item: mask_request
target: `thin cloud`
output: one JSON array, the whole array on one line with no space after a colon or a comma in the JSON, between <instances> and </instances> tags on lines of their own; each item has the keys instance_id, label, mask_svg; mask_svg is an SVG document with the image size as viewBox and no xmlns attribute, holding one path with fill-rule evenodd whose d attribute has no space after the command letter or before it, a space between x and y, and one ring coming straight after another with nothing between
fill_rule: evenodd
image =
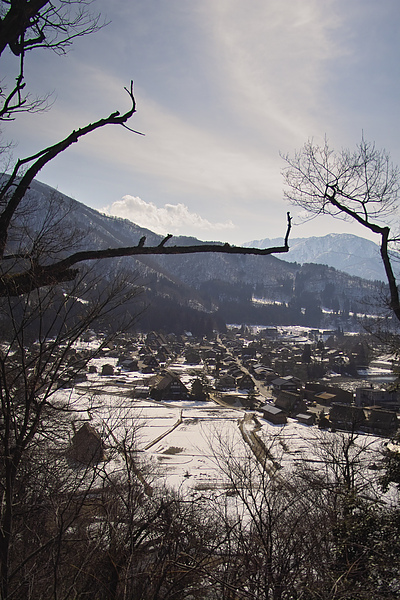
<instances>
[{"instance_id":1,"label":"thin cloud","mask_svg":"<svg viewBox=\"0 0 400 600\"><path fill-rule=\"evenodd\" d=\"M195 213L189 211L188 207L181 203L175 204L166 204L162 207L158 207L153 203L147 202L136 196L127 195L102 210L104 212L111 215L128 219L140 226L145 227L157 233L164 234L167 232L183 234L184 233L194 235L199 232L213 232L235 228L234 224L230 221L223 223L212 223L206 219Z\"/></svg>"},{"instance_id":2,"label":"thin cloud","mask_svg":"<svg viewBox=\"0 0 400 600\"><path fill-rule=\"evenodd\" d=\"M318 128L322 109L329 100L328 90L329 70L333 60L343 56L347 51L337 38L342 33L344 17L331 0L322 4L317 0L303 0L291 3L255 1L250 5L239 0L220 1L203 4L204 27L209 29L211 23L214 54L220 58L215 67L223 79L224 91L230 90L229 98L231 103L251 127L259 128L271 138L292 141L306 138L311 129Z\"/></svg>"}]
</instances>

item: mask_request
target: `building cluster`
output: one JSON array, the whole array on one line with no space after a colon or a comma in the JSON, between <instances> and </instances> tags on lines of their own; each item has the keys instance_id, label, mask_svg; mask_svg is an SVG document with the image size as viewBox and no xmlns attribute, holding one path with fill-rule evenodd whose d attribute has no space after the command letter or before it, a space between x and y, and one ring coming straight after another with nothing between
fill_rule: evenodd
<instances>
[{"instance_id":1,"label":"building cluster","mask_svg":"<svg viewBox=\"0 0 400 600\"><path fill-rule=\"evenodd\" d=\"M257 411L272 424L285 424L288 418L295 418L301 423L334 429L363 431L390 437L397 431L400 406L396 380L391 386L357 385L357 370L367 366L367 361L372 359L366 340L359 337L335 336L333 332L306 331L307 337L287 333L281 337L275 327L255 334L242 327L223 334L216 334L209 338L196 339L189 334L181 336L152 333L133 336L120 336L112 345L102 349L103 356L117 359L112 363L103 362L100 375L123 378L124 373L133 372L143 373L143 379L136 378L132 391L132 398L151 398L155 400L203 400L210 398L220 403L238 406ZM173 366L179 359L181 364L197 366L197 375L188 386ZM351 392L342 385L332 383L338 377L354 384Z\"/></svg>"}]
</instances>

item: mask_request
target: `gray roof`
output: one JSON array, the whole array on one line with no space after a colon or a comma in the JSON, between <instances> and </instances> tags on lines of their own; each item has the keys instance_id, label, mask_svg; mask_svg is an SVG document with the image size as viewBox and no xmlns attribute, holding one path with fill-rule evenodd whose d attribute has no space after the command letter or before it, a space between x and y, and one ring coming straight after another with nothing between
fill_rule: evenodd
<instances>
[{"instance_id":1,"label":"gray roof","mask_svg":"<svg viewBox=\"0 0 400 600\"><path fill-rule=\"evenodd\" d=\"M283 411L275 406L267 403L261 407L261 411L271 413L269 414L274 414L274 415L282 413Z\"/></svg>"}]
</instances>

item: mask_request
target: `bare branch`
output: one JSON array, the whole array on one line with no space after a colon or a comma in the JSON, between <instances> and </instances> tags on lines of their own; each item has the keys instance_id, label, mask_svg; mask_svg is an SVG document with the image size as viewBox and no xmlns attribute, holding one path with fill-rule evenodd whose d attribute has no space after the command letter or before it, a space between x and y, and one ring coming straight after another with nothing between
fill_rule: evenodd
<instances>
[{"instance_id":1,"label":"bare branch","mask_svg":"<svg viewBox=\"0 0 400 600\"><path fill-rule=\"evenodd\" d=\"M393 166L387 151L377 151L375 145L362 140L354 152L344 150L336 154L330 149L327 140L321 148L309 141L293 158L287 155L283 157L287 164L283 174L288 188L284 195L295 205L299 206L314 215L324 214L355 221L370 231L380 236L380 251L389 287L390 299L389 305L395 316L400 322L400 302L398 289L389 254L390 228L388 223L381 224L383 220L389 220L396 214L400 189L400 173L398 167Z\"/></svg>"},{"instance_id":2,"label":"bare branch","mask_svg":"<svg viewBox=\"0 0 400 600\"><path fill-rule=\"evenodd\" d=\"M53 50L56 54L65 54L74 39L100 30L106 23L101 21L100 15L90 13L89 8L94 0L18 0L8 1L2 0L0 14L0 58L7 48L19 59L15 69L14 83L12 83L5 78L0 87L0 100L3 104L0 108L0 120L7 121L14 120L16 114L23 112L36 112L48 109L50 94L46 93L43 97L33 98L26 90L24 71L24 63L27 52L39 48L45 48Z\"/></svg>"},{"instance_id":3,"label":"bare branch","mask_svg":"<svg viewBox=\"0 0 400 600\"><path fill-rule=\"evenodd\" d=\"M112 248L101 250L86 250L75 253L64 259L49 265L43 266L34 263L29 270L19 273L7 273L0 278L0 296L17 296L28 292L36 288L73 280L79 271L71 268L77 264L86 261L133 256L154 255L176 255L206 253L216 253L265 256L272 254L284 253L289 251L288 241L291 225L291 218L289 212L287 215L288 223L284 246L272 247L264 249L232 246L228 244L221 245L215 244L208 244L185 246L167 246L163 245L173 236L168 235L156 246L144 247L145 237L141 238L138 245L130 247Z\"/></svg>"},{"instance_id":4,"label":"bare branch","mask_svg":"<svg viewBox=\"0 0 400 600\"><path fill-rule=\"evenodd\" d=\"M136 111L136 104L133 92L133 82L131 81L130 89L125 88L131 100L131 107L128 111L121 115L119 111L115 111L105 118L99 120L86 126L74 131L63 140L45 149L34 155L18 161L12 173L5 184L0 191L0 202L6 202L5 208L0 216L0 256L3 257L8 235L8 228L15 212L27 191L31 183L41 169L49 162L76 142L81 138L90 133L107 125L123 125ZM32 163L22 177L18 180L18 174L22 166ZM12 192L9 191L13 188Z\"/></svg>"},{"instance_id":5,"label":"bare branch","mask_svg":"<svg viewBox=\"0 0 400 600\"><path fill-rule=\"evenodd\" d=\"M91 14L88 9L93 0L58 0L54 1L46 0L20 0L16 2L11 2L9 9L0 21L0 56L7 46L17 56L27 50L39 47L49 48L63 54L71 44L73 39L95 32L105 25L100 20L100 16Z\"/></svg>"}]
</instances>

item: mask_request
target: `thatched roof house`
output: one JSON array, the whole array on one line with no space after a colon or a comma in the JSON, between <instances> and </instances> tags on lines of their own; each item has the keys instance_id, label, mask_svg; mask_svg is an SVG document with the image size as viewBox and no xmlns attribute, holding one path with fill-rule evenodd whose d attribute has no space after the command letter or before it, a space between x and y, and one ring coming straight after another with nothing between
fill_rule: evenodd
<instances>
[{"instance_id":1,"label":"thatched roof house","mask_svg":"<svg viewBox=\"0 0 400 600\"><path fill-rule=\"evenodd\" d=\"M80 429L73 436L71 445L68 451L68 456L74 460L87 465L101 462L104 458L104 443L99 433L88 423L84 423Z\"/></svg>"},{"instance_id":2,"label":"thatched roof house","mask_svg":"<svg viewBox=\"0 0 400 600\"><path fill-rule=\"evenodd\" d=\"M190 395L188 390L177 375L169 371L164 370L159 374L149 380L148 382L150 389L150 397L157 400L177 400L188 399Z\"/></svg>"}]
</instances>

